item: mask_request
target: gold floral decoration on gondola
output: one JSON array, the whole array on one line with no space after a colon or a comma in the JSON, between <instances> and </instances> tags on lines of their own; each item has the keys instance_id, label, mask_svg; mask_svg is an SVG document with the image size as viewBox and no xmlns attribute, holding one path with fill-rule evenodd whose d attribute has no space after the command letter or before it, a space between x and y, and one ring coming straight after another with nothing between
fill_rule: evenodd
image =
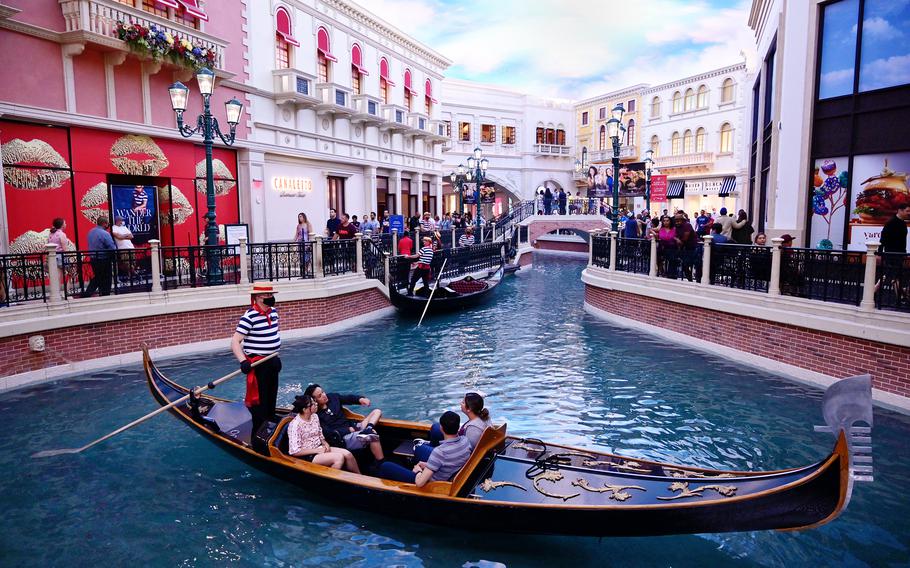
<instances>
[{"instance_id":1,"label":"gold floral decoration on gondola","mask_svg":"<svg viewBox=\"0 0 910 568\"><path fill-rule=\"evenodd\" d=\"M567 494L561 494L551 493L543 489L538 485L540 481L548 481L556 483L564 479L563 474L557 470L547 470L538 475L533 478L533 484L536 490L543 495L552 498L559 499L566 501L573 498L578 497L581 493Z\"/></svg>"},{"instance_id":2,"label":"gold floral decoration on gondola","mask_svg":"<svg viewBox=\"0 0 910 568\"><path fill-rule=\"evenodd\" d=\"M733 474L727 473L718 473L718 474L684 470L666 467L663 468L665 474L675 478L732 478L737 477Z\"/></svg>"},{"instance_id":3,"label":"gold floral decoration on gondola","mask_svg":"<svg viewBox=\"0 0 910 568\"><path fill-rule=\"evenodd\" d=\"M670 497L656 497L660 500L672 500L695 497L702 497L705 490L712 490L724 497L734 496L737 490L736 486L707 485L691 489L690 490L688 482L675 482L669 485L669 491L674 492L680 491L678 494Z\"/></svg>"},{"instance_id":4,"label":"gold floral decoration on gondola","mask_svg":"<svg viewBox=\"0 0 910 568\"><path fill-rule=\"evenodd\" d=\"M634 489L644 491L648 491L644 487L632 485L628 486L616 485L608 485L605 483L603 487L591 487L585 478L580 478L572 482L572 485L591 492L601 493L610 492L609 499L620 501L625 501L633 496L625 490Z\"/></svg>"},{"instance_id":5,"label":"gold floral decoration on gondola","mask_svg":"<svg viewBox=\"0 0 910 568\"><path fill-rule=\"evenodd\" d=\"M528 452L542 452L546 451L546 446L536 447L536 448L528 445L522 442L518 442L511 445L510 447L519 450L524 450Z\"/></svg>"},{"instance_id":6,"label":"gold floral decoration on gondola","mask_svg":"<svg viewBox=\"0 0 910 568\"><path fill-rule=\"evenodd\" d=\"M514 487L519 489L523 491L528 491L525 487L510 481L493 481L491 478L487 478L481 483L480 488L485 492L489 492L498 489L502 487Z\"/></svg>"},{"instance_id":7,"label":"gold floral decoration on gondola","mask_svg":"<svg viewBox=\"0 0 910 568\"><path fill-rule=\"evenodd\" d=\"M589 459L583 462L586 467L605 466L610 467L617 470L636 473L650 473L652 469L646 469L638 462L629 460L625 461L614 462L609 460L603 461L598 461L594 459Z\"/></svg>"}]
</instances>

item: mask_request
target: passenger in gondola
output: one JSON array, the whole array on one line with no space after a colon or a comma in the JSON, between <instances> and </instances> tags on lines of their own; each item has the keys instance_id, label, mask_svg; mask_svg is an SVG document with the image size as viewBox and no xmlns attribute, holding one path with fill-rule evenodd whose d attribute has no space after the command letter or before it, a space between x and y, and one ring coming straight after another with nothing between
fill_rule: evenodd
<instances>
[{"instance_id":1,"label":"passenger in gondola","mask_svg":"<svg viewBox=\"0 0 910 568\"><path fill-rule=\"evenodd\" d=\"M476 447L483 433L487 428L492 426L489 410L484 407L484 398L480 393L470 392L465 394L461 402L461 411L468 419L458 430L458 436L464 436L468 441L472 450ZM426 462L434 449L444 438L443 431L439 423L433 423L430 432L430 443L424 443L415 447L414 452L415 459L419 462Z\"/></svg>"},{"instance_id":2,"label":"passenger in gondola","mask_svg":"<svg viewBox=\"0 0 910 568\"><path fill-rule=\"evenodd\" d=\"M315 464L338 469L344 468L354 473L360 473L359 467L356 460L351 452L343 448L332 447L325 439L317 414L318 404L312 396L306 394L296 397L293 406L293 411L296 415L288 427L288 451L290 455L309 461Z\"/></svg>"},{"instance_id":3,"label":"passenger in gondola","mask_svg":"<svg viewBox=\"0 0 910 568\"><path fill-rule=\"evenodd\" d=\"M381 409L372 409L363 420L358 422L354 420L346 418L342 405L357 405L369 407L371 403L369 398L355 394L342 395L335 393L327 393L319 384L311 384L305 389L304 394L312 397L318 403L318 416L326 438L334 445L343 446L349 450L356 450L368 446L374 458L378 461L384 460L384 456L379 436L375 431L375 426L381 418L382 413Z\"/></svg>"},{"instance_id":4,"label":"passenger in gondola","mask_svg":"<svg viewBox=\"0 0 910 568\"><path fill-rule=\"evenodd\" d=\"M407 291L407 295L413 295L415 286L418 280L423 280L424 290L429 294L429 290L431 275L431 265L434 254L434 250L431 237L422 237L423 246L419 250L417 255L413 255L412 258L417 258L418 260L416 267L410 279Z\"/></svg>"},{"instance_id":5,"label":"passenger in gondola","mask_svg":"<svg viewBox=\"0 0 910 568\"><path fill-rule=\"evenodd\" d=\"M391 461L383 462L379 468L379 477L410 483L415 483L418 487L422 487L430 481L450 481L467 462L471 455L472 449L466 437L458 435L460 420L457 414L447 410L440 418L439 423L442 429L444 438L438 447L433 450L427 462L418 464L411 470Z\"/></svg>"}]
</instances>

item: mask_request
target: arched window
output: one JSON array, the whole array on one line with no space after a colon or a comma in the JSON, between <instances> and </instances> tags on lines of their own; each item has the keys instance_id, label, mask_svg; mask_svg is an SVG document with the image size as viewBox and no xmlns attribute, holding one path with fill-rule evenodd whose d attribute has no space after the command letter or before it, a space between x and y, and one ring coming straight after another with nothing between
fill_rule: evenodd
<instances>
[{"instance_id":1,"label":"arched window","mask_svg":"<svg viewBox=\"0 0 910 568\"><path fill-rule=\"evenodd\" d=\"M556 132L551 123L546 130L546 144L552 145L556 144Z\"/></svg>"},{"instance_id":2,"label":"arched window","mask_svg":"<svg viewBox=\"0 0 910 568\"><path fill-rule=\"evenodd\" d=\"M735 99L734 86L735 88L734 82L732 78L728 78L723 81L722 85L721 102L724 103L731 102Z\"/></svg>"},{"instance_id":3,"label":"arched window","mask_svg":"<svg viewBox=\"0 0 910 568\"><path fill-rule=\"evenodd\" d=\"M695 110L695 93L693 89L690 88L685 91L685 108L684 106L685 111Z\"/></svg>"},{"instance_id":4,"label":"arched window","mask_svg":"<svg viewBox=\"0 0 910 568\"><path fill-rule=\"evenodd\" d=\"M556 133L556 144L564 146L565 144L565 132L564 128L557 128Z\"/></svg>"},{"instance_id":5,"label":"arched window","mask_svg":"<svg viewBox=\"0 0 910 568\"><path fill-rule=\"evenodd\" d=\"M432 105L437 102L432 96L432 84L429 78L425 83L425 112L428 116L431 115Z\"/></svg>"},{"instance_id":6,"label":"arched window","mask_svg":"<svg viewBox=\"0 0 910 568\"><path fill-rule=\"evenodd\" d=\"M410 69L406 69L404 73L404 101L406 109L410 112L412 112L412 101L413 97L416 93L412 86L412 77Z\"/></svg>"},{"instance_id":7,"label":"arched window","mask_svg":"<svg viewBox=\"0 0 910 568\"><path fill-rule=\"evenodd\" d=\"M653 152L653 158L657 158L660 154L659 149L660 151L660 141L659 136L655 135L651 137L650 144L650 148Z\"/></svg>"},{"instance_id":8,"label":"arched window","mask_svg":"<svg viewBox=\"0 0 910 568\"><path fill-rule=\"evenodd\" d=\"M672 113L679 113L683 111L683 101L681 93L678 91L673 94Z\"/></svg>"},{"instance_id":9,"label":"arched window","mask_svg":"<svg viewBox=\"0 0 910 568\"><path fill-rule=\"evenodd\" d=\"M706 129L699 127L696 132L695 143L695 152L705 152Z\"/></svg>"},{"instance_id":10,"label":"arched window","mask_svg":"<svg viewBox=\"0 0 910 568\"><path fill-rule=\"evenodd\" d=\"M291 67L291 46L300 46L299 42L293 37L291 19L289 14L285 8L281 7L276 11L276 69L286 69Z\"/></svg>"},{"instance_id":11,"label":"arched window","mask_svg":"<svg viewBox=\"0 0 910 568\"><path fill-rule=\"evenodd\" d=\"M729 123L725 123L721 126L720 135L720 153L733 153L733 128Z\"/></svg>"},{"instance_id":12,"label":"arched window","mask_svg":"<svg viewBox=\"0 0 910 568\"><path fill-rule=\"evenodd\" d=\"M389 79L389 64L387 59L384 56L380 61L380 97L385 104L389 104L389 87L394 87L396 84Z\"/></svg>"},{"instance_id":13,"label":"arched window","mask_svg":"<svg viewBox=\"0 0 910 568\"><path fill-rule=\"evenodd\" d=\"M630 119L627 126L627 140L626 144L630 146L635 145L635 119Z\"/></svg>"},{"instance_id":14,"label":"arched window","mask_svg":"<svg viewBox=\"0 0 910 568\"><path fill-rule=\"evenodd\" d=\"M545 128L541 125L536 128L536 144L545 144Z\"/></svg>"},{"instance_id":15,"label":"arched window","mask_svg":"<svg viewBox=\"0 0 910 568\"><path fill-rule=\"evenodd\" d=\"M583 147L582 150L582 163L587 163L588 161L588 151L587 147Z\"/></svg>"},{"instance_id":16,"label":"arched window","mask_svg":"<svg viewBox=\"0 0 910 568\"><path fill-rule=\"evenodd\" d=\"M661 100L658 96L654 96L651 102L651 117L656 118L660 116L661 112Z\"/></svg>"},{"instance_id":17,"label":"arched window","mask_svg":"<svg viewBox=\"0 0 910 568\"><path fill-rule=\"evenodd\" d=\"M708 104L708 89L705 85L701 85L698 89L697 96L697 102L696 107L700 109L707 108Z\"/></svg>"},{"instance_id":18,"label":"arched window","mask_svg":"<svg viewBox=\"0 0 910 568\"><path fill-rule=\"evenodd\" d=\"M352 89L355 94L362 94L362 77L370 74L362 65L362 51L360 46L355 43L352 47L351 53L352 69Z\"/></svg>"},{"instance_id":19,"label":"arched window","mask_svg":"<svg viewBox=\"0 0 910 568\"><path fill-rule=\"evenodd\" d=\"M693 136L691 130L685 130L683 137L683 154L689 154L693 152Z\"/></svg>"},{"instance_id":20,"label":"arched window","mask_svg":"<svg viewBox=\"0 0 910 568\"><path fill-rule=\"evenodd\" d=\"M605 150L606 146L606 127L603 125L601 125L599 133L599 143L598 150Z\"/></svg>"},{"instance_id":21,"label":"arched window","mask_svg":"<svg viewBox=\"0 0 910 568\"><path fill-rule=\"evenodd\" d=\"M672 155L681 155L681 146L680 142L681 142L680 136L678 132L674 132L671 137L671 151Z\"/></svg>"},{"instance_id":22,"label":"arched window","mask_svg":"<svg viewBox=\"0 0 910 568\"><path fill-rule=\"evenodd\" d=\"M331 75L330 63L338 61L331 53L329 34L325 28L320 27L317 32L317 73L318 81L325 83L329 82Z\"/></svg>"}]
</instances>

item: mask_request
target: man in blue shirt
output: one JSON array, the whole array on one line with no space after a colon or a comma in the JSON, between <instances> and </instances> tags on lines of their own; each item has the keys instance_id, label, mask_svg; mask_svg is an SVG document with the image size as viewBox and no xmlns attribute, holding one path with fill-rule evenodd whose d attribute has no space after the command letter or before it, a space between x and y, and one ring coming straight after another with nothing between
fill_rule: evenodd
<instances>
[{"instance_id":1,"label":"man in blue shirt","mask_svg":"<svg viewBox=\"0 0 910 568\"><path fill-rule=\"evenodd\" d=\"M712 235L714 244L725 244L729 242L728 238L722 234L723 229L723 225L720 223L714 223L712 227Z\"/></svg>"},{"instance_id":2,"label":"man in blue shirt","mask_svg":"<svg viewBox=\"0 0 910 568\"><path fill-rule=\"evenodd\" d=\"M630 216L626 219L623 232L623 236L626 238L639 238L640 236L639 225L634 215L630 213Z\"/></svg>"},{"instance_id":3,"label":"man in blue shirt","mask_svg":"<svg viewBox=\"0 0 910 568\"><path fill-rule=\"evenodd\" d=\"M112 280L113 255L116 247L112 237L108 231L109 221L107 217L101 216L97 222L97 226L90 230L87 236L88 245L90 253L93 276L88 286L81 297L86 298L91 297L96 291L100 291L100 296L110 295Z\"/></svg>"},{"instance_id":4,"label":"man in blue shirt","mask_svg":"<svg viewBox=\"0 0 910 568\"><path fill-rule=\"evenodd\" d=\"M706 210L702 209L699 216L696 219L696 231L699 236L703 236L708 233L710 228L713 223L713 219L710 215L706 214Z\"/></svg>"}]
</instances>

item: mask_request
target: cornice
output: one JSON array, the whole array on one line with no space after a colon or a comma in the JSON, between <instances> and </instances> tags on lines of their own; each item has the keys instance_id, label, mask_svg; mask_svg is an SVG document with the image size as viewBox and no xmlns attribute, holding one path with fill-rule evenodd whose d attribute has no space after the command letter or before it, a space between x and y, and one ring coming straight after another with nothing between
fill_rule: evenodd
<instances>
[{"instance_id":1,"label":"cornice","mask_svg":"<svg viewBox=\"0 0 910 568\"><path fill-rule=\"evenodd\" d=\"M744 62L709 71L696 75L680 79L670 82L650 87L642 92L643 95L651 94L663 90L683 86L689 83L693 83L705 80L719 76L732 73L739 71L745 72L746 67L745 62Z\"/></svg>"},{"instance_id":2,"label":"cornice","mask_svg":"<svg viewBox=\"0 0 910 568\"><path fill-rule=\"evenodd\" d=\"M640 95L645 89L649 88L649 85L645 83L641 83L621 89L579 101L574 104L576 110L583 106L591 105L595 105L600 102L606 102L611 99L622 96L626 96L631 94Z\"/></svg>"},{"instance_id":3,"label":"cornice","mask_svg":"<svg viewBox=\"0 0 910 568\"><path fill-rule=\"evenodd\" d=\"M10 19L6 16L0 18L0 28L6 29L57 43L62 43L61 33L31 24ZM14 15L15 13L9 15Z\"/></svg>"}]
</instances>

